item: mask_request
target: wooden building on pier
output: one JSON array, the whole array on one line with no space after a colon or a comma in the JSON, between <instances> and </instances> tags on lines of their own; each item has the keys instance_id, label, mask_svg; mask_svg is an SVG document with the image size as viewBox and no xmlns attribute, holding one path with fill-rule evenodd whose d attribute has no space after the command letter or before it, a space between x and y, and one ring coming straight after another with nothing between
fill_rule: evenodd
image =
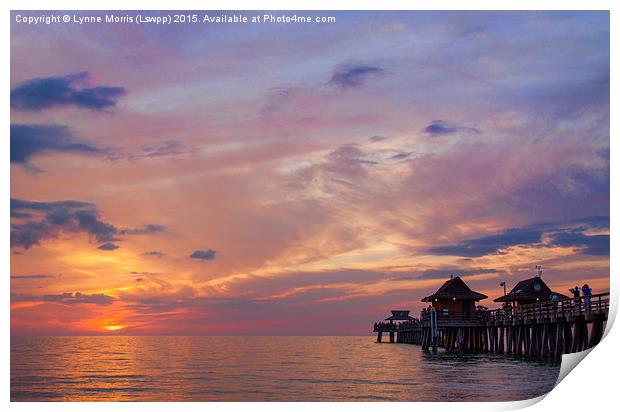
<instances>
[{"instance_id":1,"label":"wooden building on pier","mask_svg":"<svg viewBox=\"0 0 620 412\"><path fill-rule=\"evenodd\" d=\"M375 323L374 327L374 331L378 332L377 338L377 342L381 343L383 332L389 332L389 338L391 343L394 343L396 330L406 322L412 322L417 320L409 315L410 311L408 310L391 310L392 315L385 319L386 322Z\"/></svg>"},{"instance_id":2,"label":"wooden building on pier","mask_svg":"<svg viewBox=\"0 0 620 412\"><path fill-rule=\"evenodd\" d=\"M474 316L476 311L475 304L479 301L488 297L486 295L472 291L459 276L453 277L447 281L433 294L422 299L423 302L429 302L436 311L439 317L445 318L447 317L467 319Z\"/></svg>"},{"instance_id":3,"label":"wooden building on pier","mask_svg":"<svg viewBox=\"0 0 620 412\"><path fill-rule=\"evenodd\" d=\"M557 292L552 291L542 279L539 275L535 277L518 282L516 286L507 294L498 298L494 299L494 302L510 303L512 306L516 306L540 302L545 302L553 300L567 299L569 297Z\"/></svg>"},{"instance_id":4,"label":"wooden building on pier","mask_svg":"<svg viewBox=\"0 0 620 412\"><path fill-rule=\"evenodd\" d=\"M392 324L396 321L396 322L405 321L412 321L415 319L409 315L410 311L408 310L391 310L392 315L385 319L387 321Z\"/></svg>"}]
</instances>

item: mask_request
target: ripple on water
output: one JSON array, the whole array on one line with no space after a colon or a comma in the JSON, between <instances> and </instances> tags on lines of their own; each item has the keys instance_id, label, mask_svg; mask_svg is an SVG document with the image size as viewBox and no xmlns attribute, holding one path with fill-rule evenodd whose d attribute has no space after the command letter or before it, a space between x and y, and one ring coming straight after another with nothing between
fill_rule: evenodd
<instances>
[{"instance_id":1,"label":"ripple on water","mask_svg":"<svg viewBox=\"0 0 620 412\"><path fill-rule=\"evenodd\" d=\"M495 355L463 355L440 352L436 354L422 352L417 345L376 344L371 337L65 337L21 338L11 340L11 401L68 401L267 401L480 401L519 400L540 396L552 388L559 374L560 363L526 361ZM510 376L510 385L506 385L505 376Z\"/></svg>"}]
</instances>

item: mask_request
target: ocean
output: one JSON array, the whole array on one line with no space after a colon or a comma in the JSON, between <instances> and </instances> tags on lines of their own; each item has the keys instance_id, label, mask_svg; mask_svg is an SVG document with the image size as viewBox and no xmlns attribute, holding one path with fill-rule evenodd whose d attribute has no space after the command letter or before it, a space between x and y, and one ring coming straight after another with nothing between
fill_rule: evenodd
<instances>
[{"instance_id":1,"label":"ocean","mask_svg":"<svg viewBox=\"0 0 620 412\"><path fill-rule=\"evenodd\" d=\"M77 337L12 337L11 342L11 401L498 401L521 400L539 396L551 390L559 374L560 362L526 361L505 356L481 354L424 353L418 345L375 343L373 336L349 337L217 337L195 336L169 337L81 336Z\"/></svg>"}]
</instances>

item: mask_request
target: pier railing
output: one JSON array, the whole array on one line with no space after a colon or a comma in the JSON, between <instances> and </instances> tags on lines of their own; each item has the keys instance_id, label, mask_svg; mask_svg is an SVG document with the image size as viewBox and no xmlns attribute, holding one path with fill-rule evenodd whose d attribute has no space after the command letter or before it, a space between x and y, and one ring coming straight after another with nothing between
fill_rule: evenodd
<instances>
[{"instance_id":1,"label":"pier railing","mask_svg":"<svg viewBox=\"0 0 620 412\"><path fill-rule=\"evenodd\" d=\"M480 310L472 312L452 312L436 311L436 319L438 327L459 326L474 326L481 323L483 318ZM429 325L431 321L431 310L423 310L420 319L425 326Z\"/></svg>"},{"instance_id":2,"label":"pier railing","mask_svg":"<svg viewBox=\"0 0 620 412\"><path fill-rule=\"evenodd\" d=\"M393 324L378 322L379 323L375 323L373 328L373 332L394 332L398 331L398 326L397 324Z\"/></svg>"},{"instance_id":3,"label":"pier railing","mask_svg":"<svg viewBox=\"0 0 620 412\"><path fill-rule=\"evenodd\" d=\"M483 321L504 322L515 320L520 321L560 318L567 318L584 315L588 315L607 314L609 309L609 293L602 293L589 296L585 296L570 298L554 301L550 301L540 302L511 307L510 306L488 311L480 312Z\"/></svg>"},{"instance_id":4,"label":"pier railing","mask_svg":"<svg viewBox=\"0 0 620 412\"><path fill-rule=\"evenodd\" d=\"M373 330L375 332L395 332L416 329L421 327L420 320L416 319L412 321L407 321L399 323L391 323L393 324L382 322L375 322Z\"/></svg>"},{"instance_id":5,"label":"pier railing","mask_svg":"<svg viewBox=\"0 0 620 412\"><path fill-rule=\"evenodd\" d=\"M437 311L436 314L438 321L446 320L457 321L470 321L479 320L481 311L469 312L447 312ZM430 311L426 311L421 314L421 321L430 321L431 316Z\"/></svg>"}]
</instances>

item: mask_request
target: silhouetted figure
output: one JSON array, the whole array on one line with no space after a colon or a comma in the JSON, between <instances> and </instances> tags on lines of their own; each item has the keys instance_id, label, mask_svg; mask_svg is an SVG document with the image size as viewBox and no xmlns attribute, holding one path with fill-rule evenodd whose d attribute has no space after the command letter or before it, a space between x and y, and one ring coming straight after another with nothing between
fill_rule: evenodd
<instances>
[{"instance_id":1,"label":"silhouetted figure","mask_svg":"<svg viewBox=\"0 0 620 412\"><path fill-rule=\"evenodd\" d=\"M569 290L573 295L573 301L571 305L574 311L575 309L579 312L581 311L580 306L580 290L578 286L573 287L575 288Z\"/></svg>"},{"instance_id":2,"label":"silhouetted figure","mask_svg":"<svg viewBox=\"0 0 620 412\"><path fill-rule=\"evenodd\" d=\"M504 313L506 318L510 318L512 315L512 306L510 302L506 302L503 306Z\"/></svg>"},{"instance_id":3,"label":"silhouetted figure","mask_svg":"<svg viewBox=\"0 0 620 412\"><path fill-rule=\"evenodd\" d=\"M556 293L552 293L549 297L550 301L552 302L553 308L553 313L556 314L558 309L558 305L559 297Z\"/></svg>"},{"instance_id":4,"label":"silhouetted figure","mask_svg":"<svg viewBox=\"0 0 620 412\"><path fill-rule=\"evenodd\" d=\"M591 300L592 290L587 283L582 286L582 290L584 298L584 305L586 310L591 310Z\"/></svg>"}]
</instances>

